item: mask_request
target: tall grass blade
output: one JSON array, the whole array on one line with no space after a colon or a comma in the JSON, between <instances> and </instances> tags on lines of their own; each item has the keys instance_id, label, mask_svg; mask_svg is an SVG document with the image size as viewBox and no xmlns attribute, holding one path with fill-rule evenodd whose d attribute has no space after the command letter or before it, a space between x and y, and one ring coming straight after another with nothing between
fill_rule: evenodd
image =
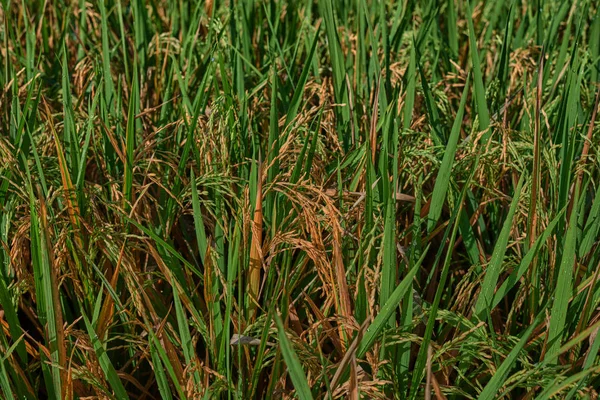
<instances>
[{"instance_id":1,"label":"tall grass blade","mask_svg":"<svg viewBox=\"0 0 600 400\"><path fill-rule=\"evenodd\" d=\"M275 321L277 326L280 349L288 368L289 373L298 396L302 400L306 400L313 399L310 387L297 355L294 350L285 332L284 326L280 316L275 313Z\"/></svg>"}]
</instances>

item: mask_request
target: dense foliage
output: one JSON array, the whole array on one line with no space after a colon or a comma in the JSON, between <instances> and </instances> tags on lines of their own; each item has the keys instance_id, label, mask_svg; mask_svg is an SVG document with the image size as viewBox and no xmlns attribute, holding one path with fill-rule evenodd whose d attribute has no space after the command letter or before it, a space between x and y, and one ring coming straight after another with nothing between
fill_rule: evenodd
<instances>
[{"instance_id":1,"label":"dense foliage","mask_svg":"<svg viewBox=\"0 0 600 400\"><path fill-rule=\"evenodd\" d=\"M596 115L600 90L600 16L598 0L438 0L176 1L154 0L1 0L0 15L0 397L7 399L392 398L497 398L597 398L600 313L600 124Z\"/></svg>"}]
</instances>

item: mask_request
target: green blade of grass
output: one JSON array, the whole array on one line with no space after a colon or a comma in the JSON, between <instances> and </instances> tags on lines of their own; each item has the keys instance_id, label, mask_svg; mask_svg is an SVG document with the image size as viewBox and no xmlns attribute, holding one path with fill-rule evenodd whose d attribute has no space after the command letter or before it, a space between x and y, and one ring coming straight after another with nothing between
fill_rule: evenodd
<instances>
[{"instance_id":1,"label":"green blade of grass","mask_svg":"<svg viewBox=\"0 0 600 400\"><path fill-rule=\"evenodd\" d=\"M120 399L130 399L116 371L109 358L105 348L98 337L89 320L84 313L82 316L93 347L104 374L115 394Z\"/></svg>"},{"instance_id":2,"label":"green blade of grass","mask_svg":"<svg viewBox=\"0 0 600 400\"><path fill-rule=\"evenodd\" d=\"M333 3L331 0L318 0L319 12L324 20L330 58L333 70L334 90L336 102L344 105L339 112L341 122L338 134L345 150L347 150L349 143L348 137L345 134L345 128L350 119L350 112L348 104L348 93L346 89L346 76L345 65L346 61L340 44L334 12Z\"/></svg>"},{"instance_id":3,"label":"green blade of grass","mask_svg":"<svg viewBox=\"0 0 600 400\"><path fill-rule=\"evenodd\" d=\"M49 391L49 398L61 399L62 395L61 365L59 351L60 346L64 346L63 339L60 335L62 319L56 311L59 306L57 288L49 258L47 233L44 220L45 216L43 210L39 215L36 208L33 190L30 182L29 191L30 203L32 255L36 293L38 301L38 313L43 324L45 337L50 354L50 365L45 368L46 372L44 377Z\"/></svg>"},{"instance_id":4,"label":"green blade of grass","mask_svg":"<svg viewBox=\"0 0 600 400\"><path fill-rule=\"evenodd\" d=\"M173 366L166 351L164 344L161 343L161 341L154 332L153 329L149 329L148 331L150 338L150 346L152 346L158 357L161 361L167 373L171 380L176 392L180 399L188 399L178 379ZM145 321L148 326L150 321ZM115 378L118 379L118 376Z\"/></svg>"},{"instance_id":5,"label":"green blade of grass","mask_svg":"<svg viewBox=\"0 0 600 400\"><path fill-rule=\"evenodd\" d=\"M423 92L425 99L426 108L428 115L428 122L431 127L431 137L435 145L439 146L445 143L447 139L447 135L440 119L439 111L428 84L420 54L416 48L416 53L418 70L420 75ZM416 43L413 42L413 47L416 47Z\"/></svg>"},{"instance_id":6,"label":"green blade of grass","mask_svg":"<svg viewBox=\"0 0 600 400\"><path fill-rule=\"evenodd\" d=\"M579 377L575 380L579 380L578 384L572 388L568 394L565 398L565 400L570 400L586 383L590 374L590 369L594 367L600 346L600 336L596 335L585 358L584 364L581 373L582 375L580 379Z\"/></svg>"},{"instance_id":7,"label":"green blade of grass","mask_svg":"<svg viewBox=\"0 0 600 400\"><path fill-rule=\"evenodd\" d=\"M391 294L386 303L382 305L380 311L366 330L362 339L357 349L356 354L357 358L362 358L370 349L386 326L388 326L390 317L391 317L401 300L406 294L411 285L413 279L418 271L420 266L426 255L428 249L426 249L419 260L408 273Z\"/></svg>"},{"instance_id":8,"label":"green blade of grass","mask_svg":"<svg viewBox=\"0 0 600 400\"><path fill-rule=\"evenodd\" d=\"M313 399L310 387L297 355L294 350L285 332L284 326L280 316L275 313L275 319L277 326L280 349L288 368L289 373L298 396L302 400L306 400Z\"/></svg>"},{"instance_id":9,"label":"green blade of grass","mask_svg":"<svg viewBox=\"0 0 600 400\"><path fill-rule=\"evenodd\" d=\"M206 261L205 258L207 253L208 247L208 243L200 205L197 186L194 171L191 169L190 174L192 201L194 224L198 248L200 255L201 260L203 265L206 265Z\"/></svg>"},{"instance_id":10,"label":"green blade of grass","mask_svg":"<svg viewBox=\"0 0 600 400\"><path fill-rule=\"evenodd\" d=\"M514 10L515 0L511 0L509 8L508 15L504 32L504 37L500 54L500 58L497 76L501 89L500 98L506 96L506 91L509 68L509 57L511 48L514 20L516 12Z\"/></svg>"},{"instance_id":11,"label":"green blade of grass","mask_svg":"<svg viewBox=\"0 0 600 400\"><path fill-rule=\"evenodd\" d=\"M62 54L62 79L63 101L63 112L64 116L63 125L63 140L65 145L67 161L72 175L77 177L81 158L79 142L77 135L74 117L73 106L71 96L71 89L69 79L69 73L66 55L66 49L63 43Z\"/></svg>"},{"instance_id":12,"label":"green blade of grass","mask_svg":"<svg viewBox=\"0 0 600 400\"><path fill-rule=\"evenodd\" d=\"M155 346L150 346L150 351L152 362L152 364L156 379L159 392L163 400L172 400L171 388L169 386L166 374L163 365L161 361L160 356L156 350Z\"/></svg>"},{"instance_id":13,"label":"green blade of grass","mask_svg":"<svg viewBox=\"0 0 600 400\"><path fill-rule=\"evenodd\" d=\"M173 282L173 300L175 307L177 321L177 325L179 330L179 336L181 340L181 344L186 364L188 367L192 368L194 384L199 388L201 385L200 376L196 366L197 364L195 354L195 350L193 345L192 338L189 328L189 323L184 311L178 292L178 288L175 282Z\"/></svg>"},{"instance_id":14,"label":"green blade of grass","mask_svg":"<svg viewBox=\"0 0 600 400\"><path fill-rule=\"evenodd\" d=\"M578 253L579 257L583 257L589 253L594 245L597 241L600 230L600 186L598 186L592 206L587 216L587 220L583 232L583 238L580 244Z\"/></svg>"},{"instance_id":15,"label":"green blade of grass","mask_svg":"<svg viewBox=\"0 0 600 400\"><path fill-rule=\"evenodd\" d=\"M10 379L7 373L6 368L6 359L3 357L0 361L0 386L4 395L7 400L14 400L13 391L10 384Z\"/></svg>"},{"instance_id":16,"label":"green blade of grass","mask_svg":"<svg viewBox=\"0 0 600 400\"><path fill-rule=\"evenodd\" d=\"M418 394L418 390L420 383L423 378L423 372L425 368L428 351L439 306L448 276L451 257L458 230L460 226L460 219L463 209L463 204L469 187L480 159L477 157L471 170L471 173L464 186L456 202L456 206L443 239L442 243L445 243L449 236L448 245L445 257L433 302L431 305L424 334L415 365L410 387L409 398L414 400ZM435 261L434 268L438 265L443 253L444 246L440 246Z\"/></svg>"},{"instance_id":17,"label":"green blade of grass","mask_svg":"<svg viewBox=\"0 0 600 400\"><path fill-rule=\"evenodd\" d=\"M446 197L449 184L458 141L462 125L465 106L468 94L469 82L469 78L467 77L459 106L446 147L439 172L435 181L434 189L432 195L430 209L428 214L427 231L431 232L439 220Z\"/></svg>"},{"instance_id":18,"label":"green blade of grass","mask_svg":"<svg viewBox=\"0 0 600 400\"><path fill-rule=\"evenodd\" d=\"M538 314L534 320L523 334L516 346L514 346L506 358L498 368L490 380L479 395L478 399L488 400L495 399L501 387L504 386L506 379L510 371L514 366L519 355L526 345L532 333L542 319L544 315L543 311Z\"/></svg>"},{"instance_id":19,"label":"green blade of grass","mask_svg":"<svg viewBox=\"0 0 600 400\"><path fill-rule=\"evenodd\" d=\"M286 121L285 126L288 126L296 117L302 98L313 60L314 59L319 37L320 25L317 26L313 41L311 45L308 57L305 59L303 68L299 79L296 85L293 96L290 102L286 117Z\"/></svg>"},{"instance_id":20,"label":"green blade of grass","mask_svg":"<svg viewBox=\"0 0 600 400\"><path fill-rule=\"evenodd\" d=\"M539 253L542 247L553 233L558 224L561 220L566 209L564 209L558 213L552 221L548 225L544 231L536 240L536 241L523 258L517 267L501 285L496 292L490 306L490 310L495 308L521 278L525 273L533 260Z\"/></svg>"},{"instance_id":21,"label":"green blade of grass","mask_svg":"<svg viewBox=\"0 0 600 400\"><path fill-rule=\"evenodd\" d=\"M104 91L104 101L109 110L112 110L113 103L116 99L114 97L114 85L110 65L111 60L109 47L107 13L105 4L105 0L101 0L99 3L101 18L102 42L102 55L103 69Z\"/></svg>"},{"instance_id":22,"label":"green blade of grass","mask_svg":"<svg viewBox=\"0 0 600 400\"><path fill-rule=\"evenodd\" d=\"M515 190L508 214L506 218L493 251L492 257L485 271L485 277L478 297L475 306L474 314L478 319L483 319L485 313L489 311L492 301L498 280L500 276L505 253L507 248L508 240L512 229L514 216L519 202L521 190L524 182L524 175L522 175Z\"/></svg>"},{"instance_id":23,"label":"green blade of grass","mask_svg":"<svg viewBox=\"0 0 600 400\"><path fill-rule=\"evenodd\" d=\"M572 295L574 266L576 259L577 207L573 207L569 221L569 225L564 239L563 248L564 248L558 274L556 287L554 293L554 298L548 330L547 345L547 350L544 360L551 364L556 364L558 357L558 351L561 345L561 338L567 334L568 328L565 324L567 318L567 314L569 302ZM578 187L577 192L574 194L575 204L578 197Z\"/></svg>"},{"instance_id":24,"label":"green blade of grass","mask_svg":"<svg viewBox=\"0 0 600 400\"><path fill-rule=\"evenodd\" d=\"M133 201L133 175L134 151L136 144L136 115L139 114L139 105L140 101L139 97L137 64L134 64L133 79L128 112L126 134L126 147L125 151L126 159L123 190L124 200L124 210L128 211Z\"/></svg>"},{"instance_id":25,"label":"green blade of grass","mask_svg":"<svg viewBox=\"0 0 600 400\"><path fill-rule=\"evenodd\" d=\"M9 328L10 336L15 340L21 336L22 332L21 324L18 319L17 312L11 301L10 293L6 284L4 274L0 274L0 306L1 306ZM17 347L16 351L22 363L26 364L28 359L24 341L19 340L17 342Z\"/></svg>"},{"instance_id":26,"label":"green blade of grass","mask_svg":"<svg viewBox=\"0 0 600 400\"><path fill-rule=\"evenodd\" d=\"M469 0L465 4L465 10L469 33L469 44L473 69L475 96L477 107L477 112L479 119L479 130L484 131L488 129L490 124L490 117L486 101L485 88L483 81L481 65L478 50L476 36L474 29L473 22L471 15L472 11ZM490 135L488 131L483 137L483 141L484 145Z\"/></svg>"},{"instance_id":27,"label":"green blade of grass","mask_svg":"<svg viewBox=\"0 0 600 400\"><path fill-rule=\"evenodd\" d=\"M447 21L448 37L449 45L452 55L455 59L458 55L458 37L457 20L456 9L454 4L454 0L447 0L448 5L447 14Z\"/></svg>"}]
</instances>

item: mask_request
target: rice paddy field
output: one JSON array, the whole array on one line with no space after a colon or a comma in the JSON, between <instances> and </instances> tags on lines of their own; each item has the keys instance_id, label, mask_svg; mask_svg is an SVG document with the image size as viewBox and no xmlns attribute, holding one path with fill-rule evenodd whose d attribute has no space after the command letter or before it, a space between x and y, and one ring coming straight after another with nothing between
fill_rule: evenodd
<instances>
[{"instance_id":1,"label":"rice paddy field","mask_svg":"<svg viewBox=\"0 0 600 400\"><path fill-rule=\"evenodd\" d=\"M0 399L75 399L597 399L600 382L600 117L600 3L596 0L287 0L171 0L0 0Z\"/></svg>"}]
</instances>

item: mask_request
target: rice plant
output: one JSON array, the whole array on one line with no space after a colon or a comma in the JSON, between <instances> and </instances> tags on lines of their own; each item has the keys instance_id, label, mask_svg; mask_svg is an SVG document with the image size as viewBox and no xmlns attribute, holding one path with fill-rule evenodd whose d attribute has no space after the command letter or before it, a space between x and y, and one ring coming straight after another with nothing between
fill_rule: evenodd
<instances>
[{"instance_id":1,"label":"rice plant","mask_svg":"<svg viewBox=\"0 0 600 400\"><path fill-rule=\"evenodd\" d=\"M600 117L600 3L596 0L517 0L488 2L477 0L228 0L148 0L0 0L0 398L7 399L447 399L596 399L600 385Z\"/></svg>"}]
</instances>

